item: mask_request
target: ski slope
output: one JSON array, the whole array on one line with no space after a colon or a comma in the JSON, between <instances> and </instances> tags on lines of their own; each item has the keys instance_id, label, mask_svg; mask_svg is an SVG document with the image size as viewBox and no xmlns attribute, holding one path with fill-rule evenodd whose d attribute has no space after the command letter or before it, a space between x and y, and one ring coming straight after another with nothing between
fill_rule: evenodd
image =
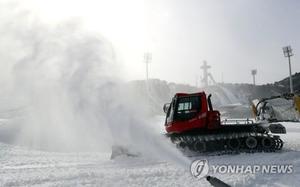
<instances>
[{"instance_id":1,"label":"ski slope","mask_svg":"<svg viewBox=\"0 0 300 187\"><path fill-rule=\"evenodd\" d=\"M179 164L162 159L151 158L151 156L139 157L121 157L115 160L110 160L110 152L76 152L68 153L40 151L14 145L10 145L0 142L0 186L211 186L205 179L197 180L190 175L189 166L181 167ZM215 176L229 184L235 186L298 186L300 183L300 123L283 123L287 128L288 134L281 136L285 142L284 148L282 152L274 153L260 153L250 154L246 153L235 155L228 155L200 157L206 159L212 164L293 164L293 174L216 174ZM190 158L191 161L197 158Z\"/></svg>"}]
</instances>

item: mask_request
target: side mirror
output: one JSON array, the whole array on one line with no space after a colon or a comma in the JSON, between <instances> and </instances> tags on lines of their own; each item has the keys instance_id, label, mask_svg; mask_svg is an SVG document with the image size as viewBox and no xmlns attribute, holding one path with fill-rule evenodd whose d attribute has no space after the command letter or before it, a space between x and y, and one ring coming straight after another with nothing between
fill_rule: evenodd
<instances>
[{"instance_id":1,"label":"side mirror","mask_svg":"<svg viewBox=\"0 0 300 187\"><path fill-rule=\"evenodd\" d=\"M170 103L166 103L165 105L164 103L163 109L164 113L167 113L170 106Z\"/></svg>"}]
</instances>

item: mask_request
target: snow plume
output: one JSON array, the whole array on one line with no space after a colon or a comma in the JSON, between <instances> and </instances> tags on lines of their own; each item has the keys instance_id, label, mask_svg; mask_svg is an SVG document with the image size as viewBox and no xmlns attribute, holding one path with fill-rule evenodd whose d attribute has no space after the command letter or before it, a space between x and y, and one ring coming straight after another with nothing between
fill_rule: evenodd
<instances>
[{"instance_id":1,"label":"snow plume","mask_svg":"<svg viewBox=\"0 0 300 187\"><path fill-rule=\"evenodd\" d=\"M42 149L68 149L72 150L79 147L88 149L92 146L97 146L96 142L101 140L107 142L110 138L107 134L108 130L105 125L98 125L105 122L105 118L101 115L101 110L105 110L104 97L110 97L110 95L102 95L101 90L107 90L114 84L115 80L110 76L111 72L115 72L114 67L114 54L111 45L103 39L83 33L77 25L72 23L52 28L48 28L41 24L33 23L27 28L22 22L11 29L6 27L9 36L20 46L11 52L25 50L23 55L19 57L16 61L4 63L14 63L10 70L13 80L13 84L11 92L16 94L11 99L17 98L25 107L24 116L18 120L22 124L20 133L16 140L19 143Z\"/></svg>"},{"instance_id":2,"label":"snow plume","mask_svg":"<svg viewBox=\"0 0 300 187\"><path fill-rule=\"evenodd\" d=\"M86 32L75 22L71 21L66 23L49 26L40 22L28 12L15 9L5 9L2 5L0 17L5 21L0 23L1 40L0 45L0 53L3 72L0 83L3 89L1 95L5 97L7 102L11 102L11 107L18 106L24 106L23 114L13 121L18 127L18 131L15 137L15 143L28 146L36 149L60 151L90 151L109 150L112 145L120 143L134 146L140 152L187 165L189 161L183 158L179 152L161 135L152 130L151 125L147 122L146 111L135 99L134 93L127 89L126 85L117 75L121 75L116 59L113 47L107 40Z\"/></svg>"}]
</instances>

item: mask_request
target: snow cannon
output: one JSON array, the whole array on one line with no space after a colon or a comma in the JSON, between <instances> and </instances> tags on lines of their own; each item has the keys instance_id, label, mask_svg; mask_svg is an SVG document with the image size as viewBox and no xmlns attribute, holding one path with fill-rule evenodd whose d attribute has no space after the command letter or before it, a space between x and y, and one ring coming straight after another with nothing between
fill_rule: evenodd
<instances>
[{"instance_id":1,"label":"snow cannon","mask_svg":"<svg viewBox=\"0 0 300 187\"><path fill-rule=\"evenodd\" d=\"M292 93L284 93L286 94L277 95L265 98L260 99L256 99L252 101L252 110L254 115L257 120L265 120L269 122L283 122L287 121L292 122L290 121L298 122L299 120L300 108L300 96Z\"/></svg>"}]
</instances>

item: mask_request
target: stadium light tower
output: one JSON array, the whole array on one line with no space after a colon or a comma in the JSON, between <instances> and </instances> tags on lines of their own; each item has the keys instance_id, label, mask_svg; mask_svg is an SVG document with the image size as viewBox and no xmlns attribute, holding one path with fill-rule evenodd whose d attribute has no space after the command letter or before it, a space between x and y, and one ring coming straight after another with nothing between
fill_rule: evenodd
<instances>
[{"instance_id":1,"label":"stadium light tower","mask_svg":"<svg viewBox=\"0 0 300 187\"><path fill-rule=\"evenodd\" d=\"M284 56L288 58L289 66L290 83L290 91L291 93L295 92L293 90L293 82L292 77L291 62L290 57L293 56L292 50L291 46L285 46L287 47L283 47L283 50Z\"/></svg>"},{"instance_id":2,"label":"stadium light tower","mask_svg":"<svg viewBox=\"0 0 300 187\"><path fill-rule=\"evenodd\" d=\"M146 78L147 82L149 78L149 71L148 67L149 63L151 63L152 58L152 54L148 52L144 54L144 61L146 65Z\"/></svg>"},{"instance_id":3,"label":"stadium light tower","mask_svg":"<svg viewBox=\"0 0 300 187\"><path fill-rule=\"evenodd\" d=\"M253 77L253 85L256 85L255 77L257 73L257 71L258 70L255 69L251 70L251 73Z\"/></svg>"}]
</instances>

